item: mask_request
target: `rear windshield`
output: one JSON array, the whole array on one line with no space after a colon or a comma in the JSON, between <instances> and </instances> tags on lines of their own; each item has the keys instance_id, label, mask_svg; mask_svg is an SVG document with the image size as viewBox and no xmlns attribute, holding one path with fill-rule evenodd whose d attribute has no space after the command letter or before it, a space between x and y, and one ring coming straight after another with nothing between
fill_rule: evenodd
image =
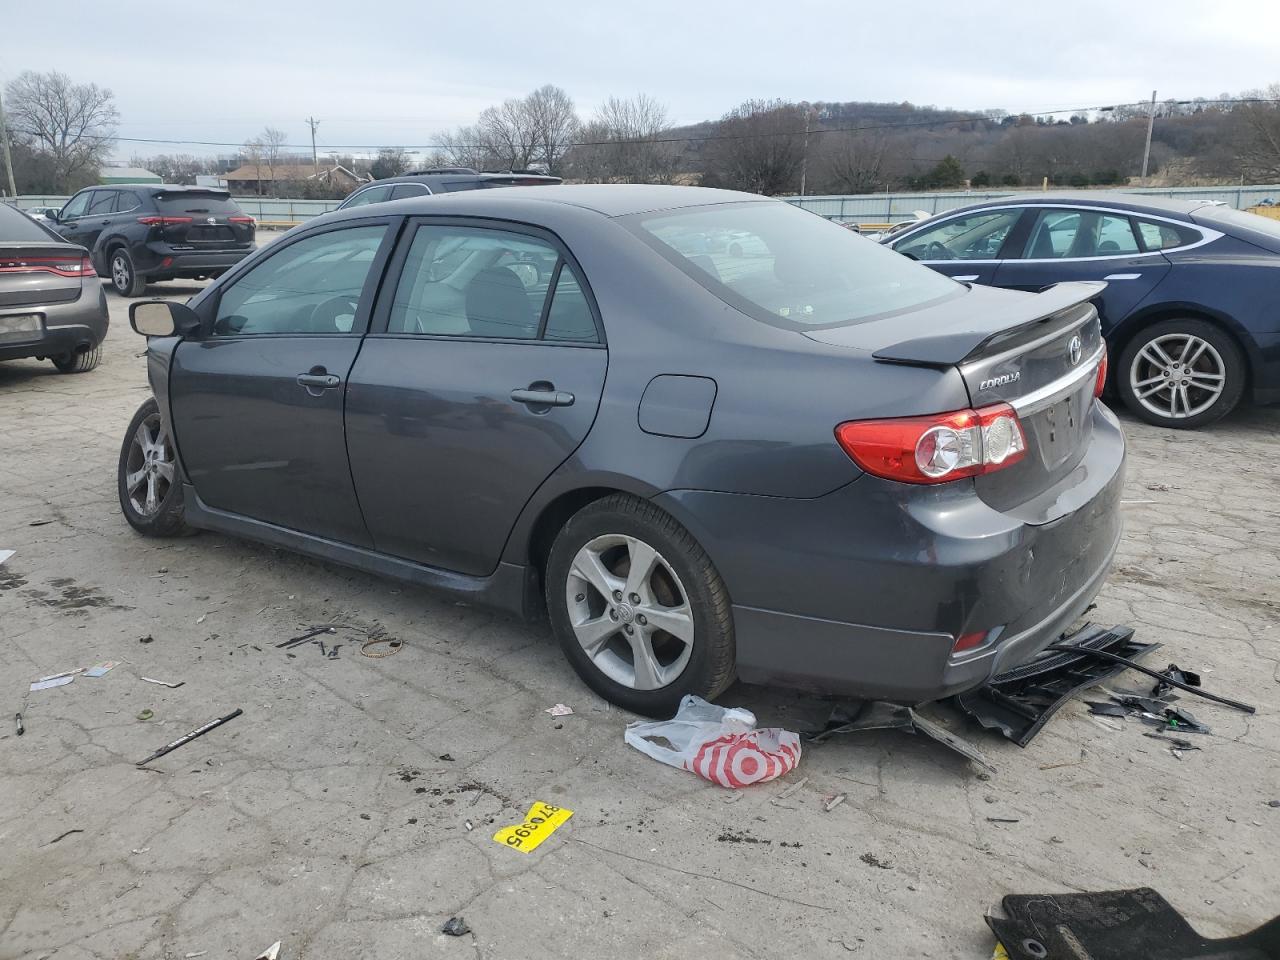
<instances>
[{"instance_id":1,"label":"rear windshield","mask_svg":"<svg viewBox=\"0 0 1280 960\"><path fill-rule=\"evenodd\" d=\"M174 192L156 194L155 198L158 210L165 214L198 214L228 216L242 213L237 203L224 193Z\"/></svg>"},{"instance_id":2,"label":"rear windshield","mask_svg":"<svg viewBox=\"0 0 1280 960\"><path fill-rule=\"evenodd\" d=\"M760 321L791 329L807 329L851 324L910 310L965 292L963 286L841 226L781 201L762 201L712 205L622 218L639 237L723 301Z\"/></svg>"},{"instance_id":3,"label":"rear windshield","mask_svg":"<svg viewBox=\"0 0 1280 960\"><path fill-rule=\"evenodd\" d=\"M0 244L22 242L33 242L46 243L52 240L62 241L60 237L48 230L25 214L3 202L0 202Z\"/></svg>"}]
</instances>

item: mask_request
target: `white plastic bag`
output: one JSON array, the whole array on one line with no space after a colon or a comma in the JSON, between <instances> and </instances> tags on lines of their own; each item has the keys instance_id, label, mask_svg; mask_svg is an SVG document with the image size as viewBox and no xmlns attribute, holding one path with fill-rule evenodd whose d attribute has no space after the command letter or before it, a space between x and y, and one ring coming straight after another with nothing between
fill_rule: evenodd
<instances>
[{"instance_id":1,"label":"white plastic bag","mask_svg":"<svg viewBox=\"0 0 1280 960\"><path fill-rule=\"evenodd\" d=\"M626 742L654 759L671 766L690 771L721 786L732 788L771 781L788 773L796 767L801 755L800 739L796 733L776 728L756 729L756 717L747 709L718 707L698 697L690 695L683 698L675 717L668 721L631 723L625 730Z\"/></svg>"}]
</instances>

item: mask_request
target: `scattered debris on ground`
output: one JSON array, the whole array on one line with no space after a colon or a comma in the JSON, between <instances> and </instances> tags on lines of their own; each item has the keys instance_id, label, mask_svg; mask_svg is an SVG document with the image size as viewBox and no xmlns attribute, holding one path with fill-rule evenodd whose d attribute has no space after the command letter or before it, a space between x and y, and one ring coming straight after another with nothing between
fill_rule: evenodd
<instances>
[{"instance_id":1,"label":"scattered debris on ground","mask_svg":"<svg viewBox=\"0 0 1280 960\"><path fill-rule=\"evenodd\" d=\"M847 794L843 793L839 793L832 796L825 797L823 801L823 811L829 813L847 800Z\"/></svg>"},{"instance_id":2,"label":"scattered debris on ground","mask_svg":"<svg viewBox=\"0 0 1280 960\"><path fill-rule=\"evenodd\" d=\"M0 565L4 564L9 559L17 552L9 548L4 550L0 550Z\"/></svg>"},{"instance_id":3,"label":"scattered debris on ground","mask_svg":"<svg viewBox=\"0 0 1280 960\"><path fill-rule=\"evenodd\" d=\"M48 845L56 844L57 843L66 837L75 834L85 833L85 830L78 828L74 828L68 830L49 841Z\"/></svg>"},{"instance_id":4,"label":"scattered debris on ground","mask_svg":"<svg viewBox=\"0 0 1280 960\"><path fill-rule=\"evenodd\" d=\"M1055 958L1088 957L1092 960L1132 960L1158 957L1164 960L1192 960L1208 956L1224 960L1280 960L1280 916L1241 936L1218 939L1203 938L1154 888L1136 889L1094 893L1005 896L1001 902L1003 917L989 911L985 919L1010 960L1051 960Z\"/></svg>"},{"instance_id":5,"label":"scattered debris on ground","mask_svg":"<svg viewBox=\"0 0 1280 960\"><path fill-rule=\"evenodd\" d=\"M170 688L176 689L184 685L186 681L170 682L143 676L139 678L140 680Z\"/></svg>"},{"instance_id":6,"label":"scattered debris on ground","mask_svg":"<svg viewBox=\"0 0 1280 960\"><path fill-rule=\"evenodd\" d=\"M281 948L281 941L277 941L252 960L278 960L279 953Z\"/></svg>"},{"instance_id":7,"label":"scattered debris on ground","mask_svg":"<svg viewBox=\"0 0 1280 960\"><path fill-rule=\"evenodd\" d=\"M441 928L441 932L446 935L454 937L461 937L471 932L470 928L462 917L450 917Z\"/></svg>"},{"instance_id":8,"label":"scattered debris on ground","mask_svg":"<svg viewBox=\"0 0 1280 960\"><path fill-rule=\"evenodd\" d=\"M1024 748L1064 704L1075 696L1123 671L1124 664L1098 662L1098 652L1123 654L1128 658L1144 655L1160 645L1134 642L1132 628L1117 626L1107 629L1088 623L1068 640L1047 648L1058 652L1058 656L1045 656L995 676L987 685L952 697L961 710L973 717L985 728L995 730Z\"/></svg>"},{"instance_id":9,"label":"scattered debris on ground","mask_svg":"<svg viewBox=\"0 0 1280 960\"><path fill-rule=\"evenodd\" d=\"M16 735L21 736L25 733L25 729L21 712L15 714Z\"/></svg>"},{"instance_id":10,"label":"scattered debris on ground","mask_svg":"<svg viewBox=\"0 0 1280 960\"><path fill-rule=\"evenodd\" d=\"M832 712L825 727L821 730L806 734L806 738L813 743L821 743L833 736L875 730L898 729L912 734L921 733L959 753L993 775L997 769L975 746L921 715L912 708L878 701L863 701L852 710L838 705Z\"/></svg>"},{"instance_id":11,"label":"scattered debris on ground","mask_svg":"<svg viewBox=\"0 0 1280 960\"><path fill-rule=\"evenodd\" d=\"M793 732L777 728L757 728L755 714L743 708L726 708L711 704L699 697L685 695L674 718L668 721L638 722L627 725L624 736L626 743L659 762L691 772L721 786L735 788L771 781L794 770L801 757L800 737Z\"/></svg>"},{"instance_id":12,"label":"scattered debris on ground","mask_svg":"<svg viewBox=\"0 0 1280 960\"><path fill-rule=\"evenodd\" d=\"M118 665L118 661L105 661L87 669L84 673L85 678L99 678L104 676L111 670Z\"/></svg>"},{"instance_id":13,"label":"scattered debris on ground","mask_svg":"<svg viewBox=\"0 0 1280 960\"><path fill-rule=\"evenodd\" d=\"M150 721L154 716L154 712L148 708L139 712L136 718L140 721Z\"/></svg>"},{"instance_id":14,"label":"scattered debris on ground","mask_svg":"<svg viewBox=\"0 0 1280 960\"><path fill-rule=\"evenodd\" d=\"M243 713L243 709L238 708L232 712L224 716L213 720L162 747L146 758L137 762L136 766L143 766L186 744L238 716ZM145 714L151 711L144 711Z\"/></svg>"},{"instance_id":15,"label":"scattered debris on ground","mask_svg":"<svg viewBox=\"0 0 1280 960\"><path fill-rule=\"evenodd\" d=\"M522 822L499 830L493 836L493 841L526 853L535 849L562 825L574 815L572 810L542 802L534 802Z\"/></svg>"},{"instance_id":16,"label":"scattered debris on ground","mask_svg":"<svg viewBox=\"0 0 1280 960\"><path fill-rule=\"evenodd\" d=\"M369 638L361 643L360 651L363 656L371 658L384 658L398 653L404 645L402 640L387 637ZM384 645L386 649L381 649Z\"/></svg>"},{"instance_id":17,"label":"scattered debris on ground","mask_svg":"<svg viewBox=\"0 0 1280 960\"><path fill-rule=\"evenodd\" d=\"M563 717L573 715L574 712L572 708L561 703L558 703L553 706L545 710L544 712L555 718Z\"/></svg>"},{"instance_id":18,"label":"scattered debris on ground","mask_svg":"<svg viewBox=\"0 0 1280 960\"><path fill-rule=\"evenodd\" d=\"M863 863L876 868L887 870L892 869L892 864L879 858L870 852L865 852L859 858Z\"/></svg>"}]
</instances>

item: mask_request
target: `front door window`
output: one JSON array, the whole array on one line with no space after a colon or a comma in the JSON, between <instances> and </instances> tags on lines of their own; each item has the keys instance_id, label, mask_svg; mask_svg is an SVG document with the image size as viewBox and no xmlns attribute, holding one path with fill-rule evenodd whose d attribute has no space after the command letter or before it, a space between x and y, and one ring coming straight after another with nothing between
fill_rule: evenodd
<instances>
[{"instance_id":1,"label":"front door window","mask_svg":"<svg viewBox=\"0 0 1280 960\"><path fill-rule=\"evenodd\" d=\"M998 258L1002 245L1022 212L1020 208L1005 208L997 211L988 210L949 220L898 241L893 246L898 252L922 261L971 260L993 260Z\"/></svg>"}]
</instances>

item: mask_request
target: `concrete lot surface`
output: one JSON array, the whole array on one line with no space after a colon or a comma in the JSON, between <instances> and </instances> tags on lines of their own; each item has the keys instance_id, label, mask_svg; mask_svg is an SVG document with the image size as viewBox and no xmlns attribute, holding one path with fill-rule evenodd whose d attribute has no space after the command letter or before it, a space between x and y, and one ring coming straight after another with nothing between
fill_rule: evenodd
<instances>
[{"instance_id":1,"label":"concrete lot surface","mask_svg":"<svg viewBox=\"0 0 1280 960\"><path fill-rule=\"evenodd\" d=\"M891 732L844 737L809 747L790 779L733 793L660 765L623 744L625 716L580 685L542 627L532 627L431 594L219 535L145 541L124 524L116 500L116 459L127 420L147 395L141 339L128 328L125 302L110 294L113 324L99 369L70 377L34 360L0 364L0 548L17 550L0 575L0 958L248 960L278 939L282 958L565 958L990 957L993 943L981 916L1004 895L1155 886L1206 935L1242 933L1279 911L1280 799L1280 412L1244 409L1205 433L1173 433L1125 420L1131 446L1125 543L1093 619L1135 626L1140 638L1166 645L1147 662L1199 670L1209 688L1260 706L1252 717L1189 698L1182 701L1213 730L1179 760L1136 721L1099 721L1071 703L1025 751L944 711L934 712L980 746L999 769L993 778L929 740ZM764 726L819 727L832 705L798 695L734 686L721 702L753 708ZM517 822L535 800L568 807L575 815L532 854L493 843L496 828ZM289 656L274 644L325 621L345 624L336 661L305 644ZM141 770L134 763L177 736L238 707L244 715ZM28 694L31 679L107 660L121 661L107 676ZM401 652L379 660L359 655L358 642L374 633L403 639ZM474 931L457 939L438 932L456 914ZM152 290L185 298L196 286L169 283ZM543 710L560 701L576 713L557 721ZM185 684L176 690L140 681L141 675ZM825 813L823 799L842 792L848 800ZM802 776L808 783L783 801L778 795ZM27 733L16 737L12 714L21 709Z\"/></svg>"}]
</instances>

